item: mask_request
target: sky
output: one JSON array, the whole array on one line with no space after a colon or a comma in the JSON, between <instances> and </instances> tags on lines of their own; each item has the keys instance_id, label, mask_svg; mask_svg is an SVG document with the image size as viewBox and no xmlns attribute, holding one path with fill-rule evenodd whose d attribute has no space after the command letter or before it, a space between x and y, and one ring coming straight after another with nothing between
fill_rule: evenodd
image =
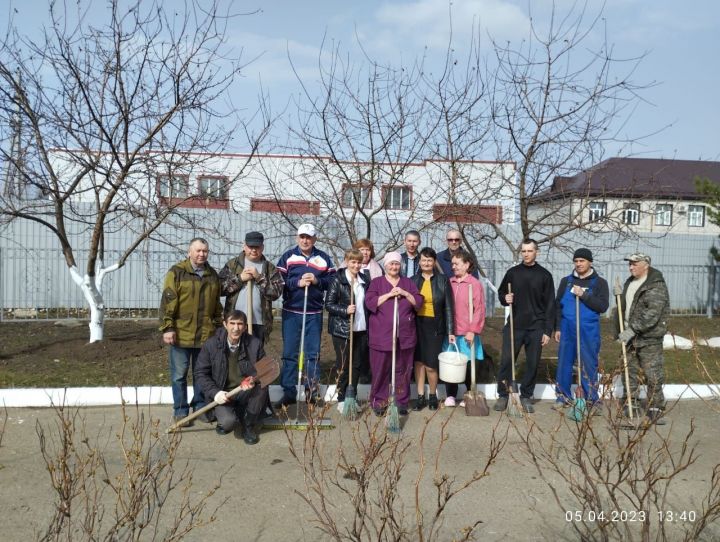
<instances>
[{"instance_id":1,"label":"sky","mask_svg":"<svg viewBox=\"0 0 720 542\"><path fill-rule=\"evenodd\" d=\"M531 2L510 0L412 0L400 1L365 0L352 2L307 0L269 0L253 1L231 1L231 10L249 15L236 18L228 36L229 44L242 49L247 63L233 99L237 103L251 103L261 91L267 93L274 112L283 111L291 95L301 92L297 76L310 83L317 79L318 58L323 43L341 46L353 60L361 59L363 50L374 59L392 64L408 63L424 53L431 61L442 56L448 46L452 18L453 46L460 55L468 45L474 25L478 26L484 49L489 52L489 39L516 44L526 37L531 17L539 28L547 24L553 3L558 17L566 13L577 3L566 0L535 0ZM639 104L615 126L625 138L641 138L641 142L628 147L608 148L608 153L657 158L720 160L720 100L717 95L720 84L720 31L720 2L713 0L682 2L675 0L606 0L598 23L586 42L591 47L606 38L616 56L627 58L644 57L631 77L637 83L648 85L641 91ZM43 20L47 0L11 0L15 21L22 31L37 32ZM107 2L95 0L91 10L93 17L101 18L107 11ZM588 12L597 13L603 3L590 0Z\"/></svg>"}]
</instances>

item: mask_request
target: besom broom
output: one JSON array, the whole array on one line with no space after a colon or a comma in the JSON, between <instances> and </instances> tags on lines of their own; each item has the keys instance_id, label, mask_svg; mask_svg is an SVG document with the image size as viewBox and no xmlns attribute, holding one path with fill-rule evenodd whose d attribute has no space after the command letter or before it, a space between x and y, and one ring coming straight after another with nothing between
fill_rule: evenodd
<instances>
[{"instance_id":1,"label":"besom broom","mask_svg":"<svg viewBox=\"0 0 720 542\"><path fill-rule=\"evenodd\" d=\"M395 394L396 392L396 360L397 350L398 328L398 298L394 297L393 315L392 338L391 373L391 380L389 404L387 409L386 424L388 432L393 433L399 433L401 429L400 424L398 407L397 407Z\"/></svg>"},{"instance_id":2,"label":"besom broom","mask_svg":"<svg viewBox=\"0 0 720 542\"><path fill-rule=\"evenodd\" d=\"M513 313L514 297L513 301L510 305L509 321L510 327L511 359L511 381L509 387L509 398L507 410L508 417L522 418L523 414L518 386L516 381L515 362L514 324ZM508 293L512 294L512 285L508 282Z\"/></svg>"},{"instance_id":3,"label":"besom broom","mask_svg":"<svg viewBox=\"0 0 720 542\"><path fill-rule=\"evenodd\" d=\"M349 420L354 420L357 418L359 411L356 399L356 392L353 383L353 341L354 313L349 317L348 368L348 385L346 388L342 414L343 417ZM351 278L350 289L350 305L354 305L354 292L355 278Z\"/></svg>"},{"instance_id":4,"label":"besom broom","mask_svg":"<svg viewBox=\"0 0 720 542\"><path fill-rule=\"evenodd\" d=\"M587 405L584 396L584 391L582 387L582 370L583 370L581 358L580 315L580 301L579 296L575 296L576 335L577 365L577 386L575 390L575 399L570 411L568 412L568 416L578 422L583 420L587 413Z\"/></svg>"}]
</instances>

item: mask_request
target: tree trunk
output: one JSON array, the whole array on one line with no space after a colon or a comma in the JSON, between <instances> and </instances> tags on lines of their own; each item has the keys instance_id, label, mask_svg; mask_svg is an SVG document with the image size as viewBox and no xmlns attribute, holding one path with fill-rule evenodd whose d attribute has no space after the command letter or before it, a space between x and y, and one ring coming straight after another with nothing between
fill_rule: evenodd
<instances>
[{"instance_id":1,"label":"tree trunk","mask_svg":"<svg viewBox=\"0 0 720 542\"><path fill-rule=\"evenodd\" d=\"M114 271L120 267L116 264L102 269L94 276L87 275L81 276L75 266L69 268L73 280L81 289L90 309L90 317L89 328L90 334L89 343L102 341L104 337L104 324L105 308L102 292L102 281L106 273Z\"/></svg>"}]
</instances>

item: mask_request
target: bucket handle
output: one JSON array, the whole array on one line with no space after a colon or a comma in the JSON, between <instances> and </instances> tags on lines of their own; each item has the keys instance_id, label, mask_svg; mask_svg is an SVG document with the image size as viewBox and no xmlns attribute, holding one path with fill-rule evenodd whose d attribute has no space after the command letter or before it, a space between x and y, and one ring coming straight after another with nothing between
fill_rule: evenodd
<instances>
[{"instance_id":1,"label":"bucket handle","mask_svg":"<svg viewBox=\"0 0 720 542\"><path fill-rule=\"evenodd\" d=\"M450 343L449 342L448 347L445 351L450 352L450 346L453 346L455 350L455 353L460 354L458 347L456 342L454 343Z\"/></svg>"}]
</instances>

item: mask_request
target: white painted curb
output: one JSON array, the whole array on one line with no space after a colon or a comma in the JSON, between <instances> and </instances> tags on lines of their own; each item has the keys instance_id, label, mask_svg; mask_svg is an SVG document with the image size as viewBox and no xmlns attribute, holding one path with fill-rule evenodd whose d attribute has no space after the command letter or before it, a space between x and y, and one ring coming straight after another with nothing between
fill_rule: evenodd
<instances>
[{"instance_id":1,"label":"white painted curb","mask_svg":"<svg viewBox=\"0 0 720 542\"><path fill-rule=\"evenodd\" d=\"M30 388L0 389L0 405L7 407L48 407L61 404L76 406L105 406L118 405L124 402L130 404L172 404L172 393L170 387L136 387L50 388ZM701 399L720 398L720 385L692 384L667 384L663 389L666 400L687 399ZM552 400L556 398L554 386L550 384L538 384L535 389L535 399ZM484 393L489 400L497 399L495 384L480 384L477 389ZM321 387L326 401L333 400L335 393L335 385ZM359 385L357 392L358 399L367 400L370 385ZM282 387L273 384L270 391L271 400L279 400L282 395ZM622 397L622 387L616 384L614 391L616 397ZM444 385L439 385L439 397L445 397ZM188 397L192 397L192 388L188 388ZM464 392L464 386L460 384L460 391ZM415 396L415 386L413 386L413 396ZM641 390L641 398L645 391Z\"/></svg>"}]
</instances>

